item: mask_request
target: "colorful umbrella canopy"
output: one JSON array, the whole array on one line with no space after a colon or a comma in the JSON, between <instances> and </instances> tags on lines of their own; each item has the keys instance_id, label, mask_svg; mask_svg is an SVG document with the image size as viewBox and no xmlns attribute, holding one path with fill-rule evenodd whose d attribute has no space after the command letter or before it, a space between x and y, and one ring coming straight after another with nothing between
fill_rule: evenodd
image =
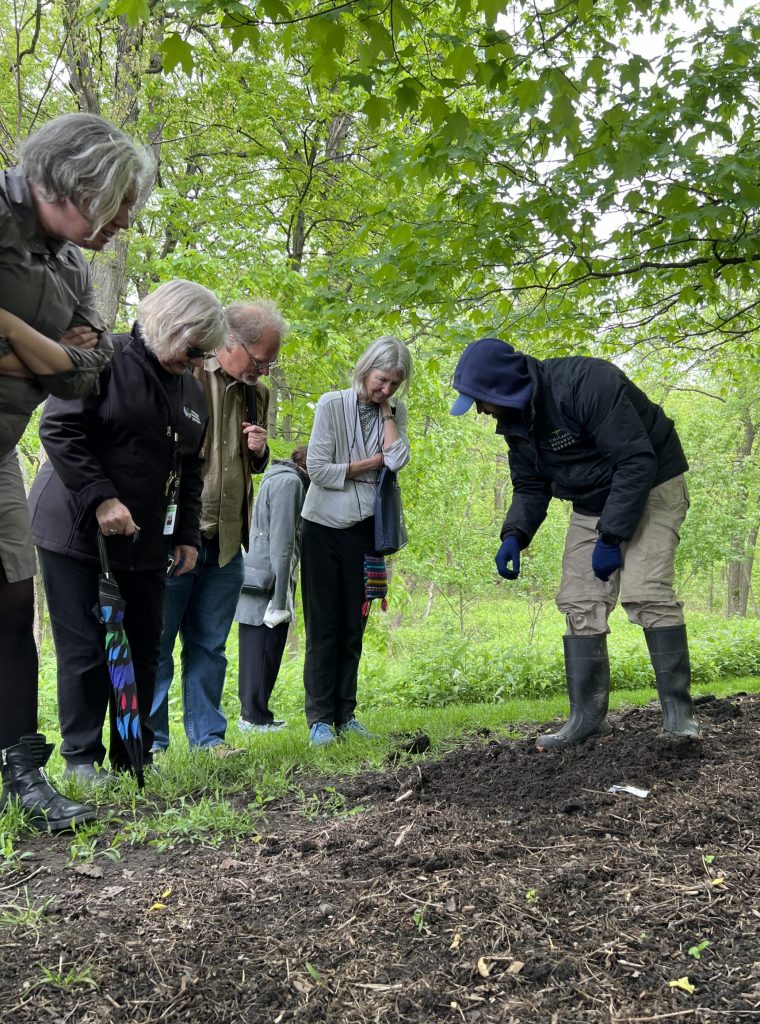
<instances>
[{"instance_id":1,"label":"colorful umbrella canopy","mask_svg":"<svg viewBox=\"0 0 760 1024\"><path fill-rule=\"evenodd\" d=\"M115 579L111 574L105 542L102 532L98 530L98 542L101 564L101 573L99 579L99 603L101 619L105 626L106 634L106 659L112 687L112 696L115 706L115 719L118 733L125 747L140 788L144 788L143 761L144 756L134 669L128 641L123 623L126 605Z\"/></svg>"}]
</instances>

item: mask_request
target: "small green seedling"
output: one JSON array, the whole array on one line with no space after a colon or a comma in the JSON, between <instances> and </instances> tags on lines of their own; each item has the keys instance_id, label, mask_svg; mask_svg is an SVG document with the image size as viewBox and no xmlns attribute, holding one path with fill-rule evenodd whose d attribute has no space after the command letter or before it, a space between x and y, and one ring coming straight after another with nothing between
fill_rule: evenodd
<instances>
[{"instance_id":1,"label":"small green seedling","mask_svg":"<svg viewBox=\"0 0 760 1024\"><path fill-rule=\"evenodd\" d=\"M325 983L324 979L320 973L310 962L306 961L305 966L310 976L318 986L324 986Z\"/></svg>"},{"instance_id":2,"label":"small green seedling","mask_svg":"<svg viewBox=\"0 0 760 1024\"><path fill-rule=\"evenodd\" d=\"M417 929L421 934L429 931L425 923L425 907L417 908L412 913L413 920Z\"/></svg>"},{"instance_id":3,"label":"small green seedling","mask_svg":"<svg viewBox=\"0 0 760 1024\"><path fill-rule=\"evenodd\" d=\"M701 954L706 948L710 946L710 940L703 940L695 945L690 947L687 952L689 956L690 956L697 960L701 960Z\"/></svg>"}]
</instances>

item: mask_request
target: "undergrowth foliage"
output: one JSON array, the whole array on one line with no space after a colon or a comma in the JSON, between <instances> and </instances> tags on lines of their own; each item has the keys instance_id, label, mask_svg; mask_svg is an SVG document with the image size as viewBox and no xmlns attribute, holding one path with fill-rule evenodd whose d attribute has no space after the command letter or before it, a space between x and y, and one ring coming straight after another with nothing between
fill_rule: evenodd
<instances>
[{"instance_id":1,"label":"undergrowth foliage","mask_svg":"<svg viewBox=\"0 0 760 1024\"><path fill-rule=\"evenodd\" d=\"M437 707L470 703L499 703L519 698L539 698L565 694L565 682L562 639L564 624L557 611L551 610L529 643L528 610L515 603L500 607L489 605L473 618L473 627L463 634L446 618L432 619L421 628L413 624L395 631L379 616L370 619L360 673L360 700L364 706ZM694 686L708 686L726 676L760 676L760 621L752 619L726 619L692 614L687 619ZM612 690L636 690L654 687L653 672L642 630L630 624L619 610L612 616L609 642ZM289 714L299 714L302 706L301 657L285 663L274 699Z\"/></svg>"}]
</instances>

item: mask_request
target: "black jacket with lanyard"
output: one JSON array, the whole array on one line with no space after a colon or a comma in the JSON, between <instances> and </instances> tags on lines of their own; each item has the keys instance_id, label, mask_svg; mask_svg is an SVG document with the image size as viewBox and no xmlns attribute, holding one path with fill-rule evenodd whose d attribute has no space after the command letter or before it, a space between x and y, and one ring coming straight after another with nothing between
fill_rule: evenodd
<instances>
[{"instance_id":1,"label":"black jacket with lanyard","mask_svg":"<svg viewBox=\"0 0 760 1024\"><path fill-rule=\"evenodd\" d=\"M110 563L116 568L143 570L165 568L168 548L182 544L200 547L199 525L202 484L199 453L205 432L207 416L203 390L189 371L176 376L163 369L144 343L137 323L130 334L114 336L114 359L101 374L99 392L76 401L47 400L39 431L50 461L43 465L32 487L29 500L34 540L39 547L88 561L98 561L96 507L107 498L118 498L129 510L140 531L138 541L119 536L108 539ZM177 510L172 534L163 533L171 496L175 495Z\"/></svg>"}]
</instances>

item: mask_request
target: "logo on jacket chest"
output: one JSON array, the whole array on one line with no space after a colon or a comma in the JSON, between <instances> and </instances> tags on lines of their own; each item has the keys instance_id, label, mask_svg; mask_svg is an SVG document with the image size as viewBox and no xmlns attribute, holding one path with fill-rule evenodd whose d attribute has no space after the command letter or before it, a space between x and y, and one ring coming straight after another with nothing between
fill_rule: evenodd
<instances>
[{"instance_id":1,"label":"logo on jacket chest","mask_svg":"<svg viewBox=\"0 0 760 1024\"><path fill-rule=\"evenodd\" d=\"M199 414L193 409L186 405L182 407L185 417L195 424L200 425L201 421Z\"/></svg>"},{"instance_id":2,"label":"logo on jacket chest","mask_svg":"<svg viewBox=\"0 0 760 1024\"><path fill-rule=\"evenodd\" d=\"M580 438L565 430L555 429L544 438L543 446L554 452L557 452L577 444Z\"/></svg>"}]
</instances>

